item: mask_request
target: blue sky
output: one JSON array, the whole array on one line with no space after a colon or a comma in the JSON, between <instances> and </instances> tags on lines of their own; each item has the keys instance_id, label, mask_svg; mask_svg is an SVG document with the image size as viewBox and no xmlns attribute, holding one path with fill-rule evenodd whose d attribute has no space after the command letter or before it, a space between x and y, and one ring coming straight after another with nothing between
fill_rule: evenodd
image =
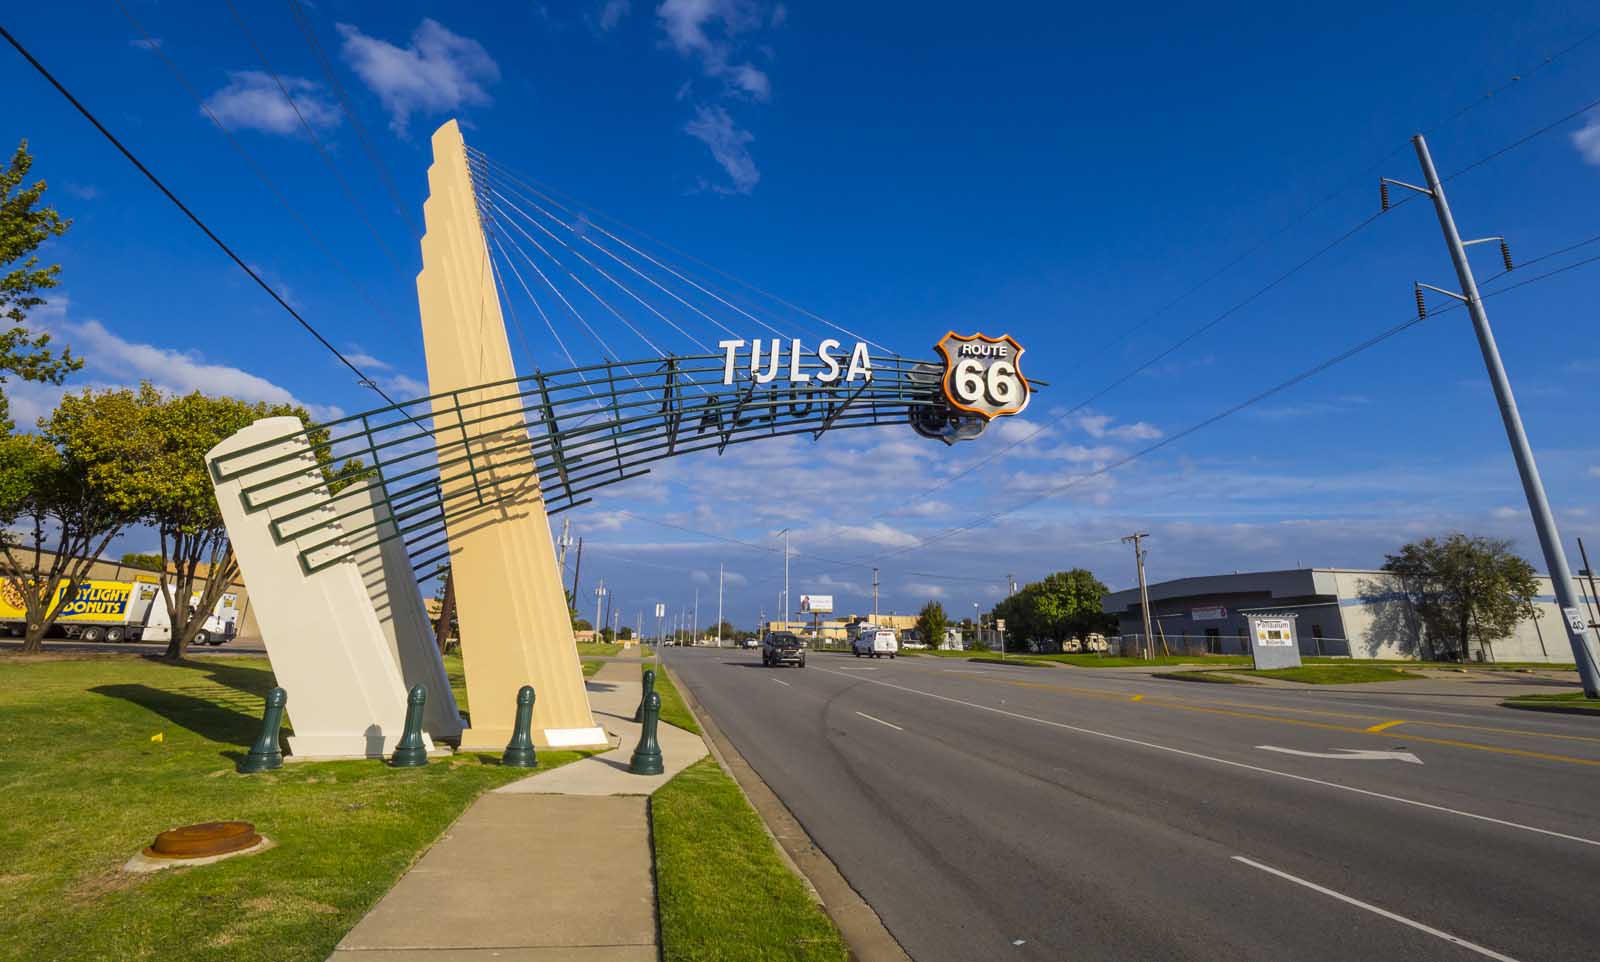
<instances>
[{"instance_id":1,"label":"blue sky","mask_svg":"<svg viewBox=\"0 0 1600 962\"><path fill-rule=\"evenodd\" d=\"M1023 581L1081 563L1115 588L1132 583L1131 553L1116 536L1149 530L1151 578L1304 565L1374 566L1406 538L1458 530L1509 537L1543 569L1469 323L1460 311L1434 319L1289 391L1116 471L959 535L921 544L953 523L1006 508L1191 424L1410 315L1413 279L1449 287L1453 275L1430 209L1415 203L1384 217L1072 418L1055 416L1253 294L1373 212L1378 174L1420 180L1406 137L1425 128L1441 172L1456 171L1600 97L1600 37L1568 49L1600 26L1592 5L1475 3L1127 8L1066 4L782 4L725 0L480 4L301 2L308 22L397 194L397 206L286 4L238 4L253 39L289 88L356 199L353 205L283 101L226 6L123 0L142 32L113 3L37 5L8 12L5 24L340 348L362 358L396 396L426 393L414 284L430 132L447 117L460 117L470 145L742 278L910 355L928 355L945 330L1010 332L1027 345L1026 371L1051 383L1025 414L952 451L902 430L863 431L675 460L570 514L585 542L584 597L603 576L627 613L700 594L703 624L724 563L730 616L746 622L775 606L782 562L772 533L793 528L793 592L834 592L844 610L863 610L872 564L882 567L883 609L909 611L938 596L959 614L1001 595L1008 572ZM76 224L48 253L64 267L60 295L38 319L88 358L73 386L137 382L303 402L319 413L358 412L374 401L7 49L4 139L29 138L54 201ZM1494 298L1489 307L1565 536L1600 545L1600 445L1592 431L1600 368L1594 265ZM1600 111L1564 123L1450 182L1450 197L1465 235L1505 234L1524 259L1600 234ZM165 66L164 54L291 202L288 214ZM978 471L923 497L934 484L1044 424L1048 431ZM54 391L10 384L20 421L49 407ZM555 350L537 340L519 368L564 366ZM1529 268L1543 271L1600 252L1597 244ZM1479 251L1480 279L1499 270L1491 249Z\"/></svg>"}]
</instances>

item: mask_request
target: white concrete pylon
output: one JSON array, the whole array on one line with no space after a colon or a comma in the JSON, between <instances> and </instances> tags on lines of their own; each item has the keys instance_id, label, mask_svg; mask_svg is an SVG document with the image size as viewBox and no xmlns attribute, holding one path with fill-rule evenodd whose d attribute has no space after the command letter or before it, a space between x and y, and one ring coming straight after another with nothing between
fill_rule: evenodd
<instances>
[{"instance_id":1,"label":"white concrete pylon","mask_svg":"<svg viewBox=\"0 0 1600 962\"><path fill-rule=\"evenodd\" d=\"M340 530L325 479L297 417L262 418L223 441L207 453L221 512L253 604L276 682L288 692L287 710L294 733L288 740L289 752L297 758L383 757L391 752L402 734L407 691L356 563L346 560L307 575L301 563L300 550L321 543ZM299 537L274 538L270 523L317 503L324 506L285 523ZM271 477L273 484L247 493L241 490ZM272 462L258 473L249 469ZM430 751L432 738L422 735Z\"/></svg>"},{"instance_id":2,"label":"white concrete pylon","mask_svg":"<svg viewBox=\"0 0 1600 962\"><path fill-rule=\"evenodd\" d=\"M436 740L455 742L464 727L416 580L402 540L397 536L390 508L379 483L362 480L353 485L336 500L336 514L346 516L343 525L356 534L350 539L360 546L353 557L406 689L421 683L428 692L422 728Z\"/></svg>"},{"instance_id":3,"label":"white concrete pylon","mask_svg":"<svg viewBox=\"0 0 1600 962\"><path fill-rule=\"evenodd\" d=\"M487 391L478 387L516 377L460 130L451 120L433 134L420 273L417 282L430 392L439 396L433 403L433 425L440 438L461 439L472 466L471 475L458 471L440 485L447 504L472 504L471 486L510 497L471 509L456 509L446 518L471 725L461 736L462 749L501 751L510 739L519 687L530 683L536 691L531 737L537 747L606 747L606 734L594 722L582 676L565 595L537 475L528 475L526 426L520 405L504 387Z\"/></svg>"}]
</instances>

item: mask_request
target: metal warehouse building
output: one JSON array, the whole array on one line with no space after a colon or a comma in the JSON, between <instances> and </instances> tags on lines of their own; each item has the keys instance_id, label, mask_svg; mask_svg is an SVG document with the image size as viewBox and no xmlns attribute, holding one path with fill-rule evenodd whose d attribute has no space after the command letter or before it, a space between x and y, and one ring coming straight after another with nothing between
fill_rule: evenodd
<instances>
[{"instance_id":1,"label":"metal warehouse building","mask_svg":"<svg viewBox=\"0 0 1600 962\"><path fill-rule=\"evenodd\" d=\"M1413 610L1391 575L1378 570L1311 568L1185 578L1148 585L1157 652L1164 646L1174 653L1247 653L1245 618L1251 611L1295 612L1301 654L1400 659L1427 655ZM1571 663L1572 657L1550 577L1539 575L1535 607L1541 617L1522 621L1510 637L1471 650L1474 660ZM1123 638L1141 637L1144 630L1139 591L1135 588L1106 595L1102 609L1118 618ZM1579 579L1579 596L1587 618L1597 602L1583 579Z\"/></svg>"}]
</instances>

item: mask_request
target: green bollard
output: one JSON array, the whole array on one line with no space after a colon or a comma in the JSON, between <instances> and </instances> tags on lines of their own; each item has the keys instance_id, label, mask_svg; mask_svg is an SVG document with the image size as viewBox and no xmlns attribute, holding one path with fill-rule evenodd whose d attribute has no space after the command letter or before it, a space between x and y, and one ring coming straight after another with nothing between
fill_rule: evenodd
<instances>
[{"instance_id":1,"label":"green bollard","mask_svg":"<svg viewBox=\"0 0 1600 962\"><path fill-rule=\"evenodd\" d=\"M646 697L645 701L640 742L632 754L628 772L639 775L658 775L664 772L662 757L656 735L661 703L659 694L652 691Z\"/></svg>"},{"instance_id":2,"label":"green bollard","mask_svg":"<svg viewBox=\"0 0 1600 962\"><path fill-rule=\"evenodd\" d=\"M240 773L247 774L279 769L283 763L283 758L279 743L279 732L286 703L286 691L280 687L273 687L266 696L262 728L250 750L237 768Z\"/></svg>"},{"instance_id":3,"label":"green bollard","mask_svg":"<svg viewBox=\"0 0 1600 962\"><path fill-rule=\"evenodd\" d=\"M535 689L531 686L525 685L518 691L516 717L512 736L502 756L502 765L508 767L535 768L538 764L535 750L530 737L531 717L535 699Z\"/></svg>"},{"instance_id":4,"label":"green bollard","mask_svg":"<svg viewBox=\"0 0 1600 962\"><path fill-rule=\"evenodd\" d=\"M641 723L646 702L654 689L655 673L654 669L648 669L643 672L643 677L641 699L631 720L635 723Z\"/></svg>"},{"instance_id":5,"label":"green bollard","mask_svg":"<svg viewBox=\"0 0 1600 962\"><path fill-rule=\"evenodd\" d=\"M421 722L426 699L426 688L419 684L410 689L402 736L396 746L390 761L391 767L420 767L428 764L427 753L421 734Z\"/></svg>"}]
</instances>

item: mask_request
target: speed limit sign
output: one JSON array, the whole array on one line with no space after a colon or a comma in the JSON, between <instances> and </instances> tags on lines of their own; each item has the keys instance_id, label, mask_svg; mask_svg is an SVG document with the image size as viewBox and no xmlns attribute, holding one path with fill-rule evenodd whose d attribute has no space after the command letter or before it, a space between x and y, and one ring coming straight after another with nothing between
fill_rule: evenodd
<instances>
[{"instance_id":1,"label":"speed limit sign","mask_svg":"<svg viewBox=\"0 0 1600 962\"><path fill-rule=\"evenodd\" d=\"M1020 413L1028 405L1031 389L1019 366L1023 348L1010 334L996 338L981 334L961 335L950 332L935 345L945 359L945 370L942 383L945 397L955 409L989 418Z\"/></svg>"}]
</instances>

